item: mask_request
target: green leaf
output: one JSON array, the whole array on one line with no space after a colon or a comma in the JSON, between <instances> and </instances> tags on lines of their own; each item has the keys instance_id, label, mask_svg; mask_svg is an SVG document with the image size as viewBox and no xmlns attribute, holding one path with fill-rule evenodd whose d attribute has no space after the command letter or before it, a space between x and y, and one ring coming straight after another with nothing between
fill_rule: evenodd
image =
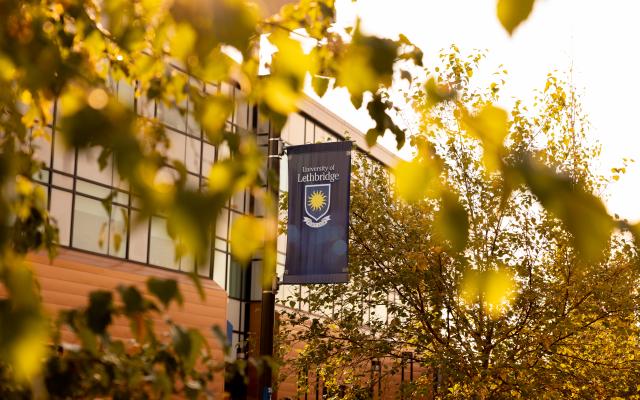
<instances>
[{"instance_id":1,"label":"green leaf","mask_svg":"<svg viewBox=\"0 0 640 400\"><path fill-rule=\"evenodd\" d=\"M438 104L447 101L455 99L456 95L456 91L452 89L449 85L447 85L437 82L435 78L430 77L425 84L425 90L427 98L426 105L428 109L429 109Z\"/></svg>"},{"instance_id":2,"label":"green leaf","mask_svg":"<svg viewBox=\"0 0 640 400\"><path fill-rule=\"evenodd\" d=\"M454 250L459 251L463 251L468 243L469 233L469 224L467 212L460 202L456 194L446 190L442 195L441 205L435 216L433 225L435 233L440 239L449 243Z\"/></svg>"},{"instance_id":3,"label":"green leaf","mask_svg":"<svg viewBox=\"0 0 640 400\"><path fill-rule=\"evenodd\" d=\"M127 316L132 316L144 312L147 308L146 302L142 295L139 291L135 286L118 286L117 290L120 293L121 299L125 306L124 311Z\"/></svg>"},{"instance_id":4,"label":"green leaf","mask_svg":"<svg viewBox=\"0 0 640 400\"><path fill-rule=\"evenodd\" d=\"M176 281L172 279L165 279L150 278L147 282L147 287L150 293L151 293L159 299L166 309L168 308L171 301L174 300L181 306L184 302Z\"/></svg>"},{"instance_id":5,"label":"green leaf","mask_svg":"<svg viewBox=\"0 0 640 400\"><path fill-rule=\"evenodd\" d=\"M383 39L373 36L363 35L357 27L352 42L347 51L338 61L338 71L336 85L347 87L352 97L352 101L356 109L360 107L360 100L364 92L370 92L375 93L381 85L388 86L392 83L393 67L398 54L398 43L388 39Z\"/></svg>"},{"instance_id":6,"label":"green leaf","mask_svg":"<svg viewBox=\"0 0 640 400\"><path fill-rule=\"evenodd\" d=\"M405 70L400 70L400 75L401 79L405 79L406 80L411 84L413 80L411 73Z\"/></svg>"},{"instance_id":7,"label":"green leaf","mask_svg":"<svg viewBox=\"0 0 640 400\"><path fill-rule=\"evenodd\" d=\"M188 371L192 370L199 355L201 350L205 344L205 340L201 333L194 329L185 330L178 326L173 326L173 343L176 353L182 361L187 372Z\"/></svg>"},{"instance_id":8,"label":"green leaf","mask_svg":"<svg viewBox=\"0 0 640 400\"><path fill-rule=\"evenodd\" d=\"M220 44L227 44L232 46L244 53L249 50L249 42L252 36L256 34L258 20L257 10L251 3L240 0L214 0L203 2L199 2L188 0L177 0L172 2L171 13L177 22L189 24L195 30L196 38L195 49L202 59L215 47Z\"/></svg>"},{"instance_id":9,"label":"green leaf","mask_svg":"<svg viewBox=\"0 0 640 400\"><path fill-rule=\"evenodd\" d=\"M608 244L614 224L601 200L593 194L586 191L580 184L573 181L570 177L559 174L552 169L529 157L516 166L517 171L522 177L527 185L546 210L562 221L567 230L571 233L574 244L583 258L588 261L595 261L599 260Z\"/></svg>"},{"instance_id":10,"label":"green leaf","mask_svg":"<svg viewBox=\"0 0 640 400\"><path fill-rule=\"evenodd\" d=\"M317 76L313 76L312 81L312 85L314 90L318 96L322 97L326 92L329 86L329 79L325 77L321 77L316 75Z\"/></svg>"},{"instance_id":11,"label":"green leaf","mask_svg":"<svg viewBox=\"0 0 640 400\"><path fill-rule=\"evenodd\" d=\"M510 35L514 32L514 31L522 22L526 20L532 11L535 0L498 0L497 5L497 16L500 22Z\"/></svg>"},{"instance_id":12,"label":"green leaf","mask_svg":"<svg viewBox=\"0 0 640 400\"><path fill-rule=\"evenodd\" d=\"M373 98L367 105L367 109L371 118L375 121L376 125L375 128L369 130L366 135L366 139L369 146L373 146L376 142L378 136L383 136L388 129L395 136L397 144L397 148L400 149L404 146L406 138L405 132L399 127L395 123L387 112L391 108L391 103L384 100L380 94L376 94Z\"/></svg>"},{"instance_id":13,"label":"green leaf","mask_svg":"<svg viewBox=\"0 0 640 400\"><path fill-rule=\"evenodd\" d=\"M95 333L101 335L105 333L108 326L112 323L113 300L112 293L107 291L95 291L90 293L89 300L89 305L86 311L86 316L87 326Z\"/></svg>"}]
</instances>

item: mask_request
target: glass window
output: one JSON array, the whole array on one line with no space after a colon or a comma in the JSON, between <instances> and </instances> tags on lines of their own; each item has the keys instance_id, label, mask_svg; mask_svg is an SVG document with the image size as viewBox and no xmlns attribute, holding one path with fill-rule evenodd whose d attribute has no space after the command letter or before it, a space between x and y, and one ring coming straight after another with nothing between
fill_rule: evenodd
<instances>
[{"instance_id":1,"label":"glass window","mask_svg":"<svg viewBox=\"0 0 640 400\"><path fill-rule=\"evenodd\" d=\"M63 141L61 135L56 133L53 140L54 144L54 160L53 165L54 169L71 174L75 173L74 172L75 156L75 151L67 146Z\"/></svg>"},{"instance_id":2,"label":"glass window","mask_svg":"<svg viewBox=\"0 0 640 400\"><path fill-rule=\"evenodd\" d=\"M201 147L202 143L199 139L188 137L186 139L186 155L185 164L188 171L196 174L200 174ZM206 145L212 147L214 146Z\"/></svg>"},{"instance_id":3,"label":"glass window","mask_svg":"<svg viewBox=\"0 0 640 400\"><path fill-rule=\"evenodd\" d=\"M175 256L175 247L173 242L167 231L166 220L165 218L157 217L153 216L151 220L150 247L149 252L149 263L155 265L173 269L179 269L179 262Z\"/></svg>"},{"instance_id":4,"label":"glass window","mask_svg":"<svg viewBox=\"0 0 640 400\"><path fill-rule=\"evenodd\" d=\"M114 205L112 208L109 230L109 254L118 257L123 258L126 256L127 240L127 223L128 217L126 208Z\"/></svg>"},{"instance_id":5,"label":"glass window","mask_svg":"<svg viewBox=\"0 0 640 400\"><path fill-rule=\"evenodd\" d=\"M127 181L122 178L119 174L116 167L115 169L114 167L113 176L113 186L120 189L127 191L129 190L129 185Z\"/></svg>"},{"instance_id":6,"label":"glass window","mask_svg":"<svg viewBox=\"0 0 640 400\"><path fill-rule=\"evenodd\" d=\"M140 116L147 118L155 118L155 101L149 99L144 95L137 98L137 111Z\"/></svg>"},{"instance_id":7,"label":"glass window","mask_svg":"<svg viewBox=\"0 0 640 400\"><path fill-rule=\"evenodd\" d=\"M112 184L112 157L109 156L105 168L101 169L98 161L101 151L100 147L94 147L80 152L79 151L77 163L78 161L77 175L89 180L111 186Z\"/></svg>"},{"instance_id":8,"label":"glass window","mask_svg":"<svg viewBox=\"0 0 640 400\"><path fill-rule=\"evenodd\" d=\"M217 156L218 161L226 159L230 157L230 150L227 143L226 142L221 144L220 144L218 148L218 158Z\"/></svg>"},{"instance_id":9,"label":"glass window","mask_svg":"<svg viewBox=\"0 0 640 400\"><path fill-rule=\"evenodd\" d=\"M167 155L170 159L176 159L185 162L185 144L186 136L180 133L175 132L170 130L166 130L167 136L170 142L170 146L168 150Z\"/></svg>"},{"instance_id":10,"label":"glass window","mask_svg":"<svg viewBox=\"0 0 640 400\"><path fill-rule=\"evenodd\" d=\"M234 330L241 330L240 323L240 319L241 311L240 313L241 304L239 300L229 299L227 305L227 315L229 320L233 326Z\"/></svg>"},{"instance_id":11,"label":"glass window","mask_svg":"<svg viewBox=\"0 0 640 400\"><path fill-rule=\"evenodd\" d=\"M142 215L140 212L131 210L131 215L129 244L129 258L132 260L145 263L147 262L147 251L149 228L149 218L142 219Z\"/></svg>"},{"instance_id":12,"label":"glass window","mask_svg":"<svg viewBox=\"0 0 640 400\"><path fill-rule=\"evenodd\" d=\"M245 198L246 190L242 190L237 192L233 194L230 200L230 204L233 209L240 211L245 211Z\"/></svg>"},{"instance_id":13,"label":"glass window","mask_svg":"<svg viewBox=\"0 0 640 400\"><path fill-rule=\"evenodd\" d=\"M158 103L157 111L158 119L167 126L174 128L180 131L185 132L187 123L186 122L186 117L181 113L180 109L181 108L186 111L187 104L186 101L180 104L180 108L177 105L173 104L166 104L163 102Z\"/></svg>"},{"instance_id":14,"label":"glass window","mask_svg":"<svg viewBox=\"0 0 640 400\"><path fill-rule=\"evenodd\" d=\"M200 182L199 177L192 174L187 174L185 187L192 190L197 191L199 190Z\"/></svg>"},{"instance_id":15,"label":"glass window","mask_svg":"<svg viewBox=\"0 0 640 400\"><path fill-rule=\"evenodd\" d=\"M229 296L237 298L243 298L243 293L242 293L244 277L246 270L246 268L231 258L230 261L228 278L229 280L227 289Z\"/></svg>"},{"instance_id":16,"label":"glass window","mask_svg":"<svg viewBox=\"0 0 640 400\"><path fill-rule=\"evenodd\" d=\"M33 174L32 179L39 182L43 183L48 186L49 181L50 171L48 170L42 169L37 172Z\"/></svg>"},{"instance_id":17,"label":"glass window","mask_svg":"<svg viewBox=\"0 0 640 400\"><path fill-rule=\"evenodd\" d=\"M244 130L248 129L250 125L250 121L249 119L250 115L249 108L250 106L238 96L236 96L235 119L237 126Z\"/></svg>"},{"instance_id":18,"label":"glass window","mask_svg":"<svg viewBox=\"0 0 640 400\"><path fill-rule=\"evenodd\" d=\"M203 146L202 176L208 176L209 170L215 161L215 147L205 142Z\"/></svg>"},{"instance_id":19,"label":"glass window","mask_svg":"<svg viewBox=\"0 0 640 400\"><path fill-rule=\"evenodd\" d=\"M113 202L116 203L126 206L128 205L129 194L119 191L117 191L115 197L113 198Z\"/></svg>"},{"instance_id":20,"label":"glass window","mask_svg":"<svg viewBox=\"0 0 640 400\"><path fill-rule=\"evenodd\" d=\"M103 199L108 197L112 190L106 187L94 184L78 179L76 182L76 192L86 194Z\"/></svg>"},{"instance_id":21,"label":"glass window","mask_svg":"<svg viewBox=\"0 0 640 400\"><path fill-rule=\"evenodd\" d=\"M107 213L100 201L88 198L77 194L75 198L74 211L73 236L72 243L74 247L98 253L107 254L107 242L109 239L109 229L108 231L109 218Z\"/></svg>"},{"instance_id":22,"label":"glass window","mask_svg":"<svg viewBox=\"0 0 640 400\"><path fill-rule=\"evenodd\" d=\"M261 116L262 115L258 114L258 119L257 134L265 134L269 133L270 123L269 119ZM293 114L296 115L298 114Z\"/></svg>"},{"instance_id":23,"label":"glass window","mask_svg":"<svg viewBox=\"0 0 640 400\"><path fill-rule=\"evenodd\" d=\"M195 267L195 259L192 255L188 254L186 254L181 257L180 262L180 270L184 272L193 272Z\"/></svg>"},{"instance_id":24,"label":"glass window","mask_svg":"<svg viewBox=\"0 0 640 400\"><path fill-rule=\"evenodd\" d=\"M262 288L260 282L262 282L262 261L253 261L251 268L251 282L253 282L251 289L250 298L251 301L257 301L261 300L262 296ZM282 274L279 275L282 276Z\"/></svg>"},{"instance_id":25,"label":"glass window","mask_svg":"<svg viewBox=\"0 0 640 400\"><path fill-rule=\"evenodd\" d=\"M68 176L56 173L53 173L52 182L53 185L61 188L65 188L71 190L73 189L73 178Z\"/></svg>"},{"instance_id":26,"label":"glass window","mask_svg":"<svg viewBox=\"0 0 640 400\"><path fill-rule=\"evenodd\" d=\"M60 245L69 246L71 227L71 215L72 193L52 188L51 194L50 215L56 219L59 231L59 241Z\"/></svg>"},{"instance_id":27,"label":"glass window","mask_svg":"<svg viewBox=\"0 0 640 400\"><path fill-rule=\"evenodd\" d=\"M226 239L227 237L228 217L228 213L229 213L227 209L223 209L216 220L216 236L222 238Z\"/></svg>"},{"instance_id":28,"label":"glass window","mask_svg":"<svg viewBox=\"0 0 640 400\"><path fill-rule=\"evenodd\" d=\"M205 258L200 260L197 260L197 273L201 276L205 277L209 277L212 275L210 274L211 270L210 266L211 260L211 247L209 242L209 244L206 253Z\"/></svg>"},{"instance_id":29,"label":"glass window","mask_svg":"<svg viewBox=\"0 0 640 400\"><path fill-rule=\"evenodd\" d=\"M226 279L227 261L228 255L224 252L216 250L214 255L213 278L216 283L222 288L226 289Z\"/></svg>"},{"instance_id":30,"label":"glass window","mask_svg":"<svg viewBox=\"0 0 640 400\"><path fill-rule=\"evenodd\" d=\"M196 80L191 77L190 84L191 85L190 89L193 96L189 99L188 104L187 124L186 131L189 135L200 137L201 133L201 128L197 120L194 118L195 106L192 98L200 95L197 93L202 93L202 84Z\"/></svg>"},{"instance_id":31,"label":"glass window","mask_svg":"<svg viewBox=\"0 0 640 400\"><path fill-rule=\"evenodd\" d=\"M117 96L119 101L123 104L133 108L134 102L134 87L124 80L120 80L117 84Z\"/></svg>"}]
</instances>

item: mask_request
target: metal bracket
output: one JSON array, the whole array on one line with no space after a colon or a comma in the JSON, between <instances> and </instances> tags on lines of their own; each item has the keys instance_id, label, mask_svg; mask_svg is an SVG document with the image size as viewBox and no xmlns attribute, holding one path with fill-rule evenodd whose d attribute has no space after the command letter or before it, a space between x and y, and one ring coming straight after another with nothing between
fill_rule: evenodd
<instances>
[{"instance_id":1,"label":"metal bracket","mask_svg":"<svg viewBox=\"0 0 640 400\"><path fill-rule=\"evenodd\" d=\"M277 141L277 154L271 154L267 157L272 158L281 158L284 154L285 150L285 146L284 141L280 138L268 138L269 142L273 141Z\"/></svg>"}]
</instances>

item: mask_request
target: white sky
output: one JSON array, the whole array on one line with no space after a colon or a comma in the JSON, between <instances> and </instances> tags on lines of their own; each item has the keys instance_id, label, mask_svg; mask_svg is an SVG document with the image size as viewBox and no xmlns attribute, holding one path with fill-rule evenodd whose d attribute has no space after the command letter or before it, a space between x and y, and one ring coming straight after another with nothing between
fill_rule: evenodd
<instances>
[{"instance_id":1,"label":"white sky","mask_svg":"<svg viewBox=\"0 0 640 400\"><path fill-rule=\"evenodd\" d=\"M507 86L502 95L531 98L533 89L543 87L547 73L554 70L567 71L573 64L573 82L582 93L583 105L592 125L591 135L604 146L598 168L608 174L611 167L620 167L623 156L637 161L627 168L627 174L611 185L604 198L610 211L632 221L640 221L640 112L638 109L640 89L640 22L640 3L633 0L537 0L534 10L527 21L517 29L512 38L503 30L495 15L495 0L361 0L352 4L350 0L338 0L338 19L350 22L356 15L360 15L363 31L381 36L395 37L402 32L425 52L427 64L434 60L441 48L447 48L454 42L463 53L476 49L488 49L488 58L480 67L491 73L501 63L508 71ZM344 94L332 92L325 95L322 102L360 129L366 131L371 123L363 113L355 111ZM385 141L391 149L396 144L392 141Z\"/></svg>"}]
</instances>

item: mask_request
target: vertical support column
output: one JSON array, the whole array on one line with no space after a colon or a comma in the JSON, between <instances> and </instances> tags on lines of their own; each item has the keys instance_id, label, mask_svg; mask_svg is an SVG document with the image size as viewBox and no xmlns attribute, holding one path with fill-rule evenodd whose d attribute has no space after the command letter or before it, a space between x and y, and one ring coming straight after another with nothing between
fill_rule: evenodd
<instances>
[{"instance_id":1,"label":"vertical support column","mask_svg":"<svg viewBox=\"0 0 640 400\"><path fill-rule=\"evenodd\" d=\"M265 243L263 262L262 293L261 320L260 345L260 355L263 360L273 358L273 350L275 307L275 297L277 289L276 263L277 247L278 212L280 161L280 129L270 124L269 135L267 169L267 198L265 202L265 218L267 225L267 236ZM262 400L268 400L272 399L273 389L272 383L273 377L273 372L268 362L264 362L259 381L260 395Z\"/></svg>"}]
</instances>

